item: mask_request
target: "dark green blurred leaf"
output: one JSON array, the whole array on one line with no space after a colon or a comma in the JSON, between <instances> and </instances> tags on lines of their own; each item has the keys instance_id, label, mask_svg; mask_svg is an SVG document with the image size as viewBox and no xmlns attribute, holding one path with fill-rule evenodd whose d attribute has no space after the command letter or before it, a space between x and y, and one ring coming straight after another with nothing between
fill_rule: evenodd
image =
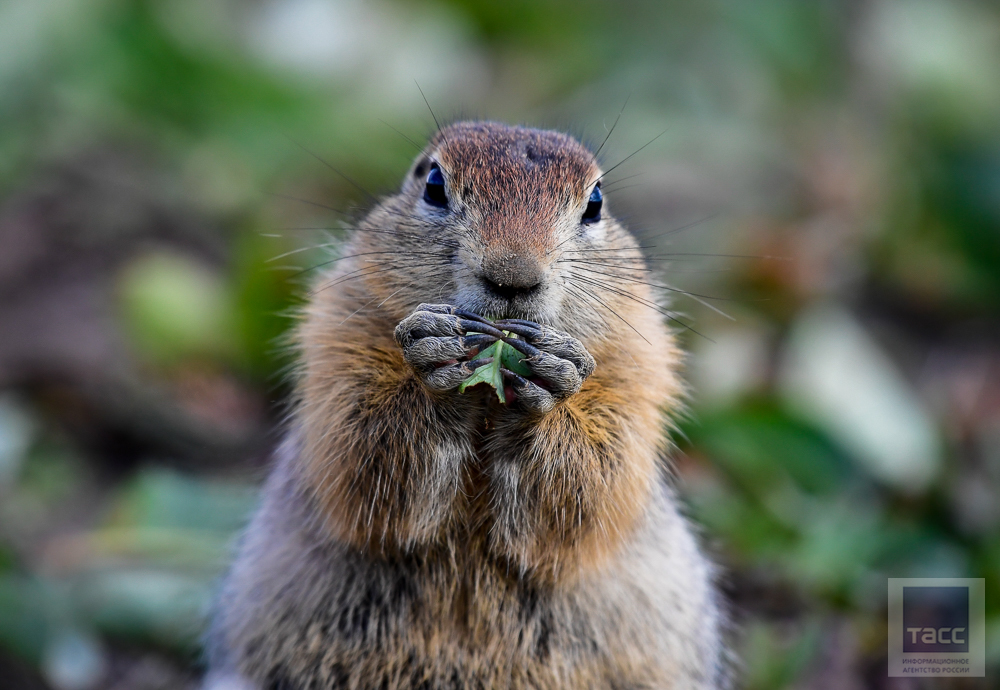
<instances>
[{"instance_id":1,"label":"dark green blurred leaf","mask_svg":"<svg viewBox=\"0 0 1000 690\"><path fill-rule=\"evenodd\" d=\"M45 588L38 582L26 577L10 575L0 575L0 644L8 650L26 660L37 664L41 658L50 628L50 606L54 604Z\"/></svg>"},{"instance_id":2,"label":"dark green blurred leaf","mask_svg":"<svg viewBox=\"0 0 1000 690\"><path fill-rule=\"evenodd\" d=\"M823 435L809 426L786 415L778 408L760 404L752 404L743 407L705 415L683 430L693 445L704 450L732 476L745 490L758 495L765 493L785 476L790 477L802 489L814 494L831 494L840 490L852 475L852 468L846 457Z\"/></svg>"},{"instance_id":3,"label":"dark green blurred leaf","mask_svg":"<svg viewBox=\"0 0 1000 690\"><path fill-rule=\"evenodd\" d=\"M243 527L256 502L256 490L249 486L186 476L161 469L142 472L123 490L119 504L110 523L115 526L124 526L217 532L228 536Z\"/></svg>"},{"instance_id":4,"label":"dark green blurred leaf","mask_svg":"<svg viewBox=\"0 0 1000 690\"><path fill-rule=\"evenodd\" d=\"M106 634L133 643L139 642L161 646L194 656L197 652L212 591L208 581L167 572L141 571L114 571L97 574L80 582L78 593L81 608L95 627Z\"/></svg>"}]
</instances>

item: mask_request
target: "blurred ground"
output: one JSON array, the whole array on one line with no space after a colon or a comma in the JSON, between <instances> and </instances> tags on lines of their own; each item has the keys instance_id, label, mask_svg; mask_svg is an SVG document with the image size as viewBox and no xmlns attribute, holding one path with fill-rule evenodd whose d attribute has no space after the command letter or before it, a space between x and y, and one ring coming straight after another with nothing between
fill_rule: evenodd
<instances>
[{"instance_id":1,"label":"blurred ground","mask_svg":"<svg viewBox=\"0 0 1000 690\"><path fill-rule=\"evenodd\" d=\"M0 7L0 632L0 677L11 690L136 690L195 687L204 612L234 536L251 508L288 394L282 335L309 275L298 271L327 257L321 245L337 237L365 198L302 148L306 148L376 193L392 190L432 126L416 80L440 117L476 116L560 128L597 143L629 101L602 158L609 167L664 133L613 173L605 190L610 208L640 235L661 278L683 290L716 296L730 319L680 294L673 303L697 332L680 332L691 355L692 409L678 438L677 469L691 512L724 572L723 585L733 604L746 688L986 688L996 680L886 679L886 577L985 577L991 675L1000 671L1000 83L1000 7L970 0L580 2L361 2L357 0L13 0Z\"/></svg>"}]
</instances>

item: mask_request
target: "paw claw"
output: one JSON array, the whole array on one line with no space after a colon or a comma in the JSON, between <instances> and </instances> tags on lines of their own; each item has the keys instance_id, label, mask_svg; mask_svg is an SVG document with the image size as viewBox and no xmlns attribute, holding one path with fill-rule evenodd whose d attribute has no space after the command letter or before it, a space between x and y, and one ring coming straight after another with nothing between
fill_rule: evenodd
<instances>
[{"instance_id":1,"label":"paw claw","mask_svg":"<svg viewBox=\"0 0 1000 690\"><path fill-rule=\"evenodd\" d=\"M458 325L465 331L472 331L487 334L495 338L504 338L504 333L488 323L471 321L469 320L459 318Z\"/></svg>"},{"instance_id":2,"label":"paw claw","mask_svg":"<svg viewBox=\"0 0 1000 690\"><path fill-rule=\"evenodd\" d=\"M451 313L464 319L471 320L492 326L492 323L480 315L460 308L454 308Z\"/></svg>"},{"instance_id":3,"label":"paw claw","mask_svg":"<svg viewBox=\"0 0 1000 690\"><path fill-rule=\"evenodd\" d=\"M503 337L503 341L508 345L527 357L534 358L542 354L540 350L523 340L514 339L507 337Z\"/></svg>"},{"instance_id":4,"label":"paw claw","mask_svg":"<svg viewBox=\"0 0 1000 690\"><path fill-rule=\"evenodd\" d=\"M525 407L532 411L544 414L555 408L556 400L552 394L536 384L513 372L501 367L500 371L505 379L509 381L519 402Z\"/></svg>"},{"instance_id":5,"label":"paw claw","mask_svg":"<svg viewBox=\"0 0 1000 690\"><path fill-rule=\"evenodd\" d=\"M423 377L425 383L430 389L443 392L455 389L479 368L492 362L494 358L484 358L484 359L453 363L432 370Z\"/></svg>"},{"instance_id":6,"label":"paw claw","mask_svg":"<svg viewBox=\"0 0 1000 690\"><path fill-rule=\"evenodd\" d=\"M488 334L477 334L479 333L460 337L460 341L465 350L471 355L475 355L485 347L487 347L496 341L496 337ZM474 350L478 352L471 352Z\"/></svg>"},{"instance_id":7,"label":"paw claw","mask_svg":"<svg viewBox=\"0 0 1000 690\"><path fill-rule=\"evenodd\" d=\"M535 375L544 381L553 395L558 399L565 398L579 391L584 380L593 373L596 362L578 339L549 327L518 319L510 319L496 322L497 327L520 336L520 339L504 338L504 342L527 357L526 363Z\"/></svg>"},{"instance_id":8,"label":"paw claw","mask_svg":"<svg viewBox=\"0 0 1000 690\"><path fill-rule=\"evenodd\" d=\"M430 389L442 391L456 388L478 368L490 362L490 358L470 360L499 338L503 337L503 333L481 317L445 304L428 304L424 303L399 323L394 332L394 337L402 349L404 357Z\"/></svg>"},{"instance_id":9,"label":"paw claw","mask_svg":"<svg viewBox=\"0 0 1000 690\"><path fill-rule=\"evenodd\" d=\"M496 322L496 326L502 329L518 335L529 340L533 340L541 337L543 332L541 328L536 324L530 324L530 322L524 322L509 320Z\"/></svg>"}]
</instances>

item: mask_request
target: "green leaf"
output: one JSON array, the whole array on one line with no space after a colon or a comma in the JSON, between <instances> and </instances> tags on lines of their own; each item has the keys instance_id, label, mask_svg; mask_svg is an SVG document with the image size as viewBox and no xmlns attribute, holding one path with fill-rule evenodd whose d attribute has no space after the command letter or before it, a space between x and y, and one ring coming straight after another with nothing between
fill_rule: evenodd
<instances>
[{"instance_id":1,"label":"green leaf","mask_svg":"<svg viewBox=\"0 0 1000 690\"><path fill-rule=\"evenodd\" d=\"M493 361L489 364L479 368L459 386L459 392L463 393L467 388L482 383L486 383L494 388L501 403L506 404L503 376L500 369L505 368L521 376L531 375L531 369L523 363L524 356L508 344L502 341L497 341L474 356L473 361L492 357ZM504 331L505 335L511 336L508 332Z\"/></svg>"},{"instance_id":2,"label":"green leaf","mask_svg":"<svg viewBox=\"0 0 1000 690\"><path fill-rule=\"evenodd\" d=\"M527 365L523 363L525 356L517 350L505 343L501 355L501 366L521 376L530 376L533 372Z\"/></svg>"},{"instance_id":3,"label":"green leaf","mask_svg":"<svg viewBox=\"0 0 1000 690\"><path fill-rule=\"evenodd\" d=\"M502 360L502 350L505 345L501 340L481 351L472 361L492 357L493 361L489 364L480 367L467 379L460 385L459 392L463 393L469 387L482 383L486 383L494 388L501 403L506 404L503 381L500 367Z\"/></svg>"}]
</instances>

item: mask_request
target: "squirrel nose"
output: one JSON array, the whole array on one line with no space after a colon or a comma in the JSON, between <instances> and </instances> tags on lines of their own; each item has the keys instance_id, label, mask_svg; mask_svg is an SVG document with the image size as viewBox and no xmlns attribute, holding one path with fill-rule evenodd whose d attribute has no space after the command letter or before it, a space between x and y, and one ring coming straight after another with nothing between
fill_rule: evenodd
<instances>
[{"instance_id":1,"label":"squirrel nose","mask_svg":"<svg viewBox=\"0 0 1000 690\"><path fill-rule=\"evenodd\" d=\"M488 288L495 293L505 297L511 297L519 293L527 293L540 285L543 279L543 268L536 260L518 253L506 252L490 256L485 259L482 266L482 277Z\"/></svg>"}]
</instances>

